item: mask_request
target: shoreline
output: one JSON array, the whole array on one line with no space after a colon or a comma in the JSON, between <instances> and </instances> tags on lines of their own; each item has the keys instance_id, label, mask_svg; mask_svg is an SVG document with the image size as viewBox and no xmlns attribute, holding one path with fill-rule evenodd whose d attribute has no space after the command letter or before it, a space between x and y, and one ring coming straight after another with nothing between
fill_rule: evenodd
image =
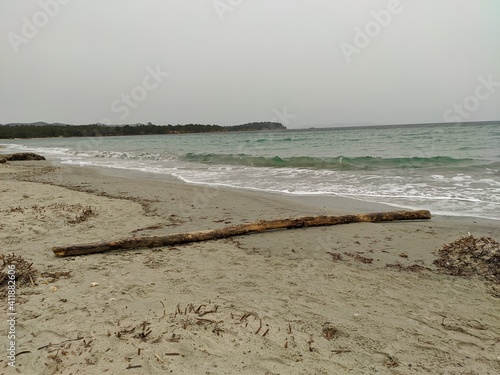
<instances>
[{"instance_id":1,"label":"shoreline","mask_svg":"<svg viewBox=\"0 0 500 375\"><path fill-rule=\"evenodd\" d=\"M177 177L151 172L136 171L118 168L114 168L95 166L83 166L99 171L106 175L128 178L148 179L180 183L195 186L204 186L215 189L223 189L261 194L280 197L295 203L299 202L307 205L326 208L327 205L335 204L343 213L359 213L371 211L388 211L430 209L425 207L413 207L373 201L352 196L313 193L309 194L295 193L280 191L274 191L232 186L190 182ZM499 222L500 218L493 218L481 216L465 215L461 215L449 213L439 214L430 213L435 217L462 219L471 219L480 220L486 222ZM73 167L77 168L79 166L60 164L71 168Z\"/></svg>"},{"instance_id":2,"label":"shoreline","mask_svg":"<svg viewBox=\"0 0 500 375\"><path fill-rule=\"evenodd\" d=\"M105 167L89 165L80 166L64 164L54 160L49 160L54 167L75 168L87 168L111 177L121 177L127 179L140 179L158 181L163 181L167 183L175 183L184 184L191 186L206 187L210 189L246 192L277 197L287 201L291 201L294 204L299 203L320 208L325 208L332 205L340 209L339 213L359 213L377 211L388 211L429 209L434 217L447 218L461 220L473 219L488 223L500 222L500 218L493 218L481 216L465 215L455 215L451 213L437 214L427 207L414 207L377 202L352 196L348 196L331 194L310 194L292 193L280 191L273 191L234 186L199 183L186 181L178 177L164 174L119 168Z\"/></svg>"},{"instance_id":3,"label":"shoreline","mask_svg":"<svg viewBox=\"0 0 500 375\"><path fill-rule=\"evenodd\" d=\"M467 234L500 238L497 221L437 216L425 221L366 223L276 231L171 247L122 251L59 259L50 250L52 246L93 242L133 236L166 234L218 228L259 220L293 216L352 213L393 207L354 206L352 200L330 199L328 204L275 194L193 185L175 181L109 175L95 168L59 166L49 162L11 162L0 165L0 241L5 252L23 256L39 272L33 284L19 287L17 298L16 352L31 351L15 358L21 373L62 374L91 372L121 374L131 365L144 374L177 373L246 374L397 373L404 374L456 372L495 373L500 366L497 337L500 330L499 299L491 295L491 286L478 277L455 277L439 273L434 264L436 249ZM75 221L87 206L94 214ZM7 360L0 358L0 367L7 369ZM41 349L49 343L64 343Z\"/></svg>"}]
</instances>

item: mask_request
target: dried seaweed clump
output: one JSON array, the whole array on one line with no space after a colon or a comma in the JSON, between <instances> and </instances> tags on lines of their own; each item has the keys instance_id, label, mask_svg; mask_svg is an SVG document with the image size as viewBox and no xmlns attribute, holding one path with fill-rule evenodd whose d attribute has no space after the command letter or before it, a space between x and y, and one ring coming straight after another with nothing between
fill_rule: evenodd
<instances>
[{"instance_id":1,"label":"dried seaweed clump","mask_svg":"<svg viewBox=\"0 0 500 375\"><path fill-rule=\"evenodd\" d=\"M439 267L445 270L446 273L457 276L464 276L479 275L496 284L500 284L500 244L493 239L488 237L476 238L470 234L450 244L446 244L438 251L439 258L433 262Z\"/></svg>"},{"instance_id":2,"label":"dried seaweed clump","mask_svg":"<svg viewBox=\"0 0 500 375\"><path fill-rule=\"evenodd\" d=\"M15 266L15 273L16 287L17 287L29 284L29 285L33 285L36 279L37 271L32 265L32 263L30 263L21 256L13 254L0 254L0 285L2 289L0 293L4 292L8 289L4 286L7 286L9 266Z\"/></svg>"},{"instance_id":3,"label":"dried seaweed clump","mask_svg":"<svg viewBox=\"0 0 500 375\"><path fill-rule=\"evenodd\" d=\"M94 209L90 206L87 207L83 208L81 212L76 215L74 219L69 219L68 218L67 223L72 224L78 224L84 222L88 220L92 217L97 216L97 213L95 209Z\"/></svg>"},{"instance_id":4,"label":"dried seaweed clump","mask_svg":"<svg viewBox=\"0 0 500 375\"><path fill-rule=\"evenodd\" d=\"M46 160L46 158L40 155L34 153L26 152L25 153L21 153L7 154L0 155L0 162L5 163L3 162L10 161L15 161L36 160Z\"/></svg>"}]
</instances>

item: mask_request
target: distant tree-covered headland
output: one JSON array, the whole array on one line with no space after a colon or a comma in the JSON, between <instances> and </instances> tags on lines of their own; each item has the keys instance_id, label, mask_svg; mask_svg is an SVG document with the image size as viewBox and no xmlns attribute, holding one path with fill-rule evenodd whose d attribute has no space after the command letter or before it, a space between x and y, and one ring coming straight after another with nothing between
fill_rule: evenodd
<instances>
[{"instance_id":1,"label":"distant tree-covered headland","mask_svg":"<svg viewBox=\"0 0 500 375\"><path fill-rule=\"evenodd\" d=\"M12 124L0 125L0 138L34 138L57 137L119 136L134 135L178 134L193 133L223 132L246 131L264 131L287 130L281 123L273 122L253 122L245 124L230 126L192 124L182 125L155 125L151 123L145 124L123 125L110 125L98 124L80 125L54 124L40 123L20 124L14 123Z\"/></svg>"}]
</instances>

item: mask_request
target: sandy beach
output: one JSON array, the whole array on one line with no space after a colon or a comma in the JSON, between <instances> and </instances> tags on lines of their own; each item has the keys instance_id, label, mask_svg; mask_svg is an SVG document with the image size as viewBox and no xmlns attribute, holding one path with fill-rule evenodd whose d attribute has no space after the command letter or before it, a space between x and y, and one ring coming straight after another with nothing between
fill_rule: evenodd
<instances>
[{"instance_id":1,"label":"sandy beach","mask_svg":"<svg viewBox=\"0 0 500 375\"><path fill-rule=\"evenodd\" d=\"M61 167L42 161L0 163L0 253L23 256L38 273L33 283L18 287L16 299L16 368L9 367L6 354L0 357L0 373L7 374L315 374L498 374L500 370L500 298L495 297L494 286L479 277L456 277L441 273L433 263L439 248L464 236L500 238L499 222L469 217L436 217L423 221L357 224L278 231L181 246L124 251L58 259L50 249L54 246L118 239L123 237L165 234L217 228L265 219L307 215L338 214L396 210L392 207L337 197L309 198L240 190L219 189L162 180L154 176L76 167ZM8 348L6 322L2 327L4 354ZM2 294L2 311L7 311L6 297Z\"/></svg>"}]
</instances>

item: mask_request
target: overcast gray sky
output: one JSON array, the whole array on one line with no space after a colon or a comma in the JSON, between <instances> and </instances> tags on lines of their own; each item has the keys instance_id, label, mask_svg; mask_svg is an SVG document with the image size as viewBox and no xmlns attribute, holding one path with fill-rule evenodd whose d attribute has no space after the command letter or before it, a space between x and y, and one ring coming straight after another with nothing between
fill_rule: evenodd
<instances>
[{"instance_id":1,"label":"overcast gray sky","mask_svg":"<svg viewBox=\"0 0 500 375\"><path fill-rule=\"evenodd\" d=\"M357 123L384 124L500 120L500 0L488 0L192 0L1 0L0 5L0 123L41 121L80 124L97 122L175 124L196 123L229 125L255 121L277 120L292 128Z\"/></svg>"}]
</instances>

